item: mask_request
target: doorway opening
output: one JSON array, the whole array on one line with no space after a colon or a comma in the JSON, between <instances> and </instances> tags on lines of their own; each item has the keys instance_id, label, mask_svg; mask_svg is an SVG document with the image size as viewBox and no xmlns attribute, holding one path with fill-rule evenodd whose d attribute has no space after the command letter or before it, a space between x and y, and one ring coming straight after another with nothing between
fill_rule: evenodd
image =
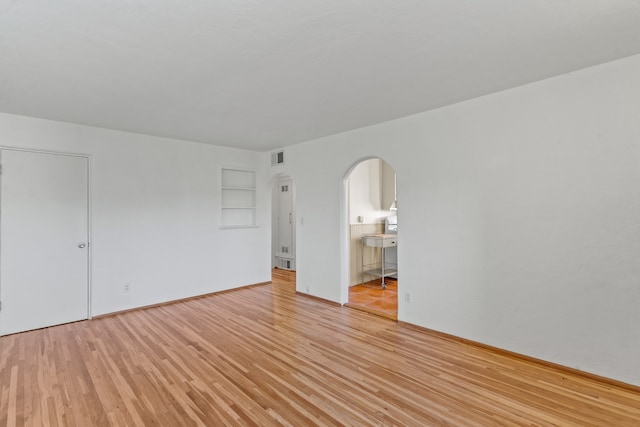
<instances>
[{"instance_id":1,"label":"doorway opening","mask_svg":"<svg viewBox=\"0 0 640 427\"><path fill-rule=\"evenodd\" d=\"M287 277L295 277L296 263L296 227L295 204L295 188L293 180L289 175L277 175L272 181L272 276L279 270L288 272Z\"/></svg>"},{"instance_id":2,"label":"doorway opening","mask_svg":"<svg viewBox=\"0 0 640 427\"><path fill-rule=\"evenodd\" d=\"M398 312L397 221L396 172L390 165L380 158L374 158L361 161L351 171L346 180L349 247L348 255L349 261L348 306L395 320Z\"/></svg>"}]
</instances>

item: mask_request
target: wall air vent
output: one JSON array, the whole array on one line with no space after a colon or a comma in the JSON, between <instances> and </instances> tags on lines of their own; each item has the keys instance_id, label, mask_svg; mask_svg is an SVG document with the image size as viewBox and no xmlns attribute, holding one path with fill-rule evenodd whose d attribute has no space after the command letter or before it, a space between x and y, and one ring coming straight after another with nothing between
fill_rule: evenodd
<instances>
[{"instance_id":1,"label":"wall air vent","mask_svg":"<svg viewBox=\"0 0 640 427\"><path fill-rule=\"evenodd\" d=\"M271 153L271 166L275 166L284 164L284 151L277 151L279 152L275 152Z\"/></svg>"}]
</instances>

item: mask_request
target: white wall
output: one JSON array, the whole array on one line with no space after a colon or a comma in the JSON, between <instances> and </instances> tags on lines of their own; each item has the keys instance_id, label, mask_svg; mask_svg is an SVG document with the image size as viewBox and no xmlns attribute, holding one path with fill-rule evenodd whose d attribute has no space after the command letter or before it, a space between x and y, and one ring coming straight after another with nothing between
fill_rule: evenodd
<instances>
[{"instance_id":1,"label":"white wall","mask_svg":"<svg viewBox=\"0 0 640 427\"><path fill-rule=\"evenodd\" d=\"M288 147L285 171L296 177L298 204L298 289L329 300L345 302L347 285L345 173L360 160L374 156L384 158L396 171L399 208L399 292L411 292L411 304L400 298L398 319L640 386L640 132L640 55L422 114Z\"/></svg>"},{"instance_id":2,"label":"white wall","mask_svg":"<svg viewBox=\"0 0 640 427\"><path fill-rule=\"evenodd\" d=\"M395 197L394 185L395 179L393 170L388 164L381 159L369 159L359 163L348 176L349 220L351 224L359 224L358 217L362 217L365 224L383 223L385 218L391 214L389 208Z\"/></svg>"},{"instance_id":3,"label":"white wall","mask_svg":"<svg viewBox=\"0 0 640 427\"><path fill-rule=\"evenodd\" d=\"M0 139L2 146L89 154L91 158L92 231L92 314L96 315L270 280L270 227L268 205L269 191L262 154L213 146L4 114L0 114ZM258 174L258 228L225 230L219 229L219 166L235 166L256 169ZM131 292L123 293L123 282L131 282Z\"/></svg>"},{"instance_id":4,"label":"white wall","mask_svg":"<svg viewBox=\"0 0 640 427\"><path fill-rule=\"evenodd\" d=\"M395 177L395 171L388 163L381 159L381 179L382 183L381 186L382 200L381 198L382 209L386 210L386 216L391 215L395 215L395 212L391 211L390 209L393 203L398 201L396 200Z\"/></svg>"},{"instance_id":5,"label":"white wall","mask_svg":"<svg viewBox=\"0 0 640 427\"><path fill-rule=\"evenodd\" d=\"M357 165L350 174L348 179L349 191L349 216L351 224L357 224L359 216L363 218L363 223L371 224L380 222L381 198L381 159L369 159Z\"/></svg>"}]
</instances>

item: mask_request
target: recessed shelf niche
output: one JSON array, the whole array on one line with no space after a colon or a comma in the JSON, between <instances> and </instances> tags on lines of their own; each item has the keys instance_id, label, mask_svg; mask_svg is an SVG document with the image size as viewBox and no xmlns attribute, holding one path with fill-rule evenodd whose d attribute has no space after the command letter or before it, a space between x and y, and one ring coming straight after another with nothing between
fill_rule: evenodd
<instances>
[{"instance_id":1,"label":"recessed shelf niche","mask_svg":"<svg viewBox=\"0 0 640 427\"><path fill-rule=\"evenodd\" d=\"M231 228L256 227L256 171L231 168L221 168L221 228Z\"/></svg>"}]
</instances>

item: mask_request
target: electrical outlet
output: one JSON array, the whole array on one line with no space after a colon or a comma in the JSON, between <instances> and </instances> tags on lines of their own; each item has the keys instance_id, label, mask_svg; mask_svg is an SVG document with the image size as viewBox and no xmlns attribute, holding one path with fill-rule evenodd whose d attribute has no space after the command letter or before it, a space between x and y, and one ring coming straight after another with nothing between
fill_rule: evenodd
<instances>
[{"instance_id":1,"label":"electrical outlet","mask_svg":"<svg viewBox=\"0 0 640 427\"><path fill-rule=\"evenodd\" d=\"M411 301L411 293L409 292L405 292L404 295L404 299L405 303L410 303Z\"/></svg>"},{"instance_id":2,"label":"electrical outlet","mask_svg":"<svg viewBox=\"0 0 640 427\"><path fill-rule=\"evenodd\" d=\"M123 291L124 293L128 293L130 292L131 286L130 282L125 282L123 286Z\"/></svg>"}]
</instances>

